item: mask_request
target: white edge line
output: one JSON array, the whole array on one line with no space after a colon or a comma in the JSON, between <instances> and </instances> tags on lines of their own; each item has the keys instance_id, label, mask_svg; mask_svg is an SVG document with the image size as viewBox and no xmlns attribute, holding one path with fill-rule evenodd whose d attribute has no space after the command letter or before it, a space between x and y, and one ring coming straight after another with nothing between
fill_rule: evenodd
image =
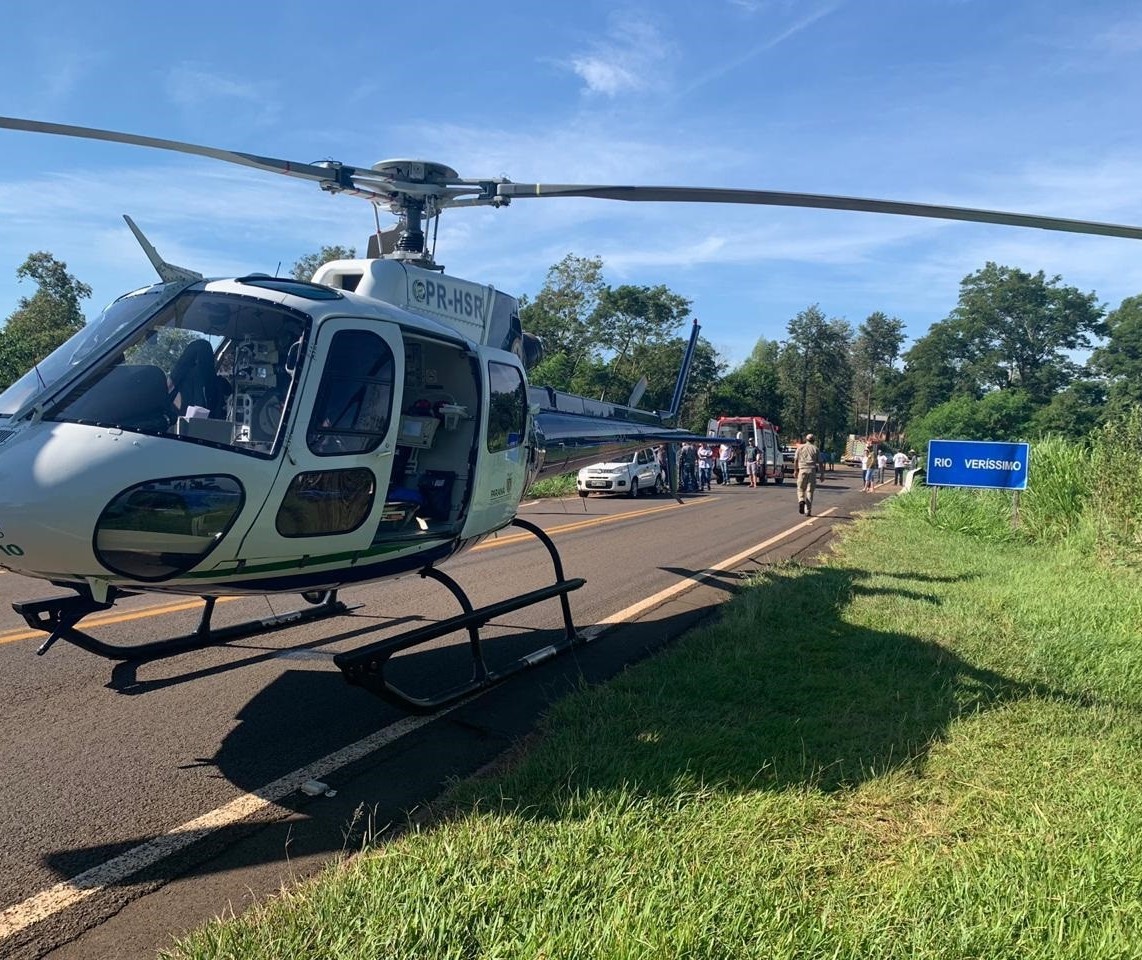
<instances>
[{"instance_id":1,"label":"white edge line","mask_svg":"<svg viewBox=\"0 0 1142 960\"><path fill-rule=\"evenodd\" d=\"M697 586L704 581L711 580L718 573L735 567L743 561L764 550L794 533L812 524L815 518L809 518L795 526L729 558L712 565L691 578L679 582L602 620L581 632L586 639L593 640L611 628L632 619ZM837 508L833 506L818 516L823 517L835 512Z\"/></svg>"},{"instance_id":2,"label":"white edge line","mask_svg":"<svg viewBox=\"0 0 1142 960\"><path fill-rule=\"evenodd\" d=\"M406 717L373 734L278 779L253 792L244 794L224 805L174 828L169 832L41 892L0 912L0 941L87 898L141 870L153 865L217 831L242 820L296 791L308 780L318 780L435 720L462 705L466 700L427 716Z\"/></svg>"},{"instance_id":3,"label":"white edge line","mask_svg":"<svg viewBox=\"0 0 1142 960\"><path fill-rule=\"evenodd\" d=\"M320 779L415 731L474 699L467 698L428 716L406 717L373 734L330 754L255 791L241 795L228 803L172 829L167 833L41 892L0 912L0 941L82 901L224 828L245 819L296 791L307 781ZM812 523L811 517L793 527L626 608L581 631L584 639L593 640L609 629L628 621L751 557ZM819 516L825 517L836 510L831 508Z\"/></svg>"}]
</instances>

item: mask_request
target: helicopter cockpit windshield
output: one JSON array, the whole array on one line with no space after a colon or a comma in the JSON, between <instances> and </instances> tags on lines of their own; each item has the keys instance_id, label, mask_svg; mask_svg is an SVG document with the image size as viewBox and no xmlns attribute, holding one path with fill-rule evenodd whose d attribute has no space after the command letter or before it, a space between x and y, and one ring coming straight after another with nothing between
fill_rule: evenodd
<instances>
[{"instance_id":1,"label":"helicopter cockpit windshield","mask_svg":"<svg viewBox=\"0 0 1142 960\"><path fill-rule=\"evenodd\" d=\"M90 352L98 355L85 374L54 397L42 414L47 420L98 425L213 444L256 455L272 454L289 403L310 321L306 314L255 298L207 291L198 283L155 305L155 311L125 336L99 336L80 340L83 330L48 359L62 352L61 363ZM110 309L98 322L122 330L131 320L111 315ZM60 376L53 365L46 375Z\"/></svg>"},{"instance_id":2,"label":"helicopter cockpit windshield","mask_svg":"<svg viewBox=\"0 0 1142 960\"><path fill-rule=\"evenodd\" d=\"M52 353L35 365L0 394L0 417L11 417L59 382L67 375L78 370L103 348L117 341L147 313L156 309L184 287L186 283L165 283L143 288L121 296L110 304L98 318L86 324Z\"/></svg>"}]
</instances>

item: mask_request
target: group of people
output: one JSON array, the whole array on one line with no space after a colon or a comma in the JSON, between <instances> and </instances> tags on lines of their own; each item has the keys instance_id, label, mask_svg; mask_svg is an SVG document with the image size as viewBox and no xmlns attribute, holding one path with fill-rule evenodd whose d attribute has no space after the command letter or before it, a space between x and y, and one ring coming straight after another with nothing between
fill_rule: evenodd
<instances>
[{"instance_id":1,"label":"group of people","mask_svg":"<svg viewBox=\"0 0 1142 960\"><path fill-rule=\"evenodd\" d=\"M862 465L863 473L863 492L871 492L877 482L884 483L885 474L889 461L887 454L882 450L878 452L876 448L870 445L866 450ZM904 482L904 472L911 465L915 452L907 453L900 449L892 456L892 465L894 473L893 486L902 486Z\"/></svg>"},{"instance_id":2,"label":"group of people","mask_svg":"<svg viewBox=\"0 0 1142 960\"><path fill-rule=\"evenodd\" d=\"M686 442L682 444L679 454L679 492L698 492L711 489L715 478L720 485L729 481L729 468L734 456L734 445L726 443L710 443L704 441L698 444ZM665 457L664 452L659 455Z\"/></svg>"},{"instance_id":3,"label":"group of people","mask_svg":"<svg viewBox=\"0 0 1142 960\"><path fill-rule=\"evenodd\" d=\"M719 484L728 483L730 476L729 469L735 455L735 444L716 442L717 438L711 438L711 442L682 443L679 455L679 492L698 492L710 490L715 479ZM825 456L816 444L814 435L809 432L795 450L794 463L799 514L812 516L812 504L820 468ZM862 461L863 491L871 492L878 480L882 483L890 460L887 453L869 444ZM746 478L750 486L758 486L762 466L761 451L748 440L744 445L744 459ZM903 486L905 470L912 465L914 454L899 450L891 457L894 474L893 485ZM668 469L665 448L659 447L657 451L664 472ZM737 439L742 440L740 432Z\"/></svg>"},{"instance_id":4,"label":"group of people","mask_svg":"<svg viewBox=\"0 0 1142 960\"><path fill-rule=\"evenodd\" d=\"M679 455L679 492L699 492L711 489L715 479L720 485L730 481L730 466L735 456L736 445L711 439L716 442L682 443ZM811 516L813 495L823 454L814 442L814 435L810 433L798 447L795 462L799 513ZM751 487L758 487L764 467L762 451L751 441L744 441L741 432L736 438L742 445L746 480ZM660 463L666 470L666 456L664 448L659 447L658 452Z\"/></svg>"}]
</instances>

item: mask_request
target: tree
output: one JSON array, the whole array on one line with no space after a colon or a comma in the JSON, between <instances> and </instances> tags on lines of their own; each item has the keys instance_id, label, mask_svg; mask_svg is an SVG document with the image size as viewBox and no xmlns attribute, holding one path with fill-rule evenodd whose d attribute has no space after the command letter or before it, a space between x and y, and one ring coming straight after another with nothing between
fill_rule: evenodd
<instances>
[{"instance_id":1,"label":"tree","mask_svg":"<svg viewBox=\"0 0 1142 960\"><path fill-rule=\"evenodd\" d=\"M989 262L982 269L963 279L958 304L952 315L968 345L969 371L980 390L1017 388L1026 391L1036 405L1048 403L1052 395L1076 379L1081 368L1063 352L1091 348L1091 337L1105 334L1104 312L1093 292L1084 294L1073 287L1061 286L1060 275L1047 280L1042 270L1035 274Z\"/></svg>"},{"instance_id":2,"label":"tree","mask_svg":"<svg viewBox=\"0 0 1142 960\"><path fill-rule=\"evenodd\" d=\"M871 423L874 405L884 410L885 390L883 380L898 359L904 338L902 321L896 318L890 318L882 312L876 311L868 316L858 328L856 337L853 342L851 359L854 377L853 392L861 407L860 412L865 416L857 418L865 423L864 434L871 433Z\"/></svg>"},{"instance_id":3,"label":"tree","mask_svg":"<svg viewBox=\"0 0 1142 960\"><path fill-rule=\"evenodd\" d=\"M936 407L959 395L977 399L981 392L974 378L966 372L969 348L960 325L956 320L949 319L933 324L926 335L918 339L904 355L904 373L900 399L907 404L909 423L925 415Z\"/></svg>"},{"instance_id":4,"label":"tree","mask_svg":"<svg viewBox=\"0 0 1142 960\"><path fill-rule=\"evenodd\" d=\"M691 301L661 285L652 287L623 285L617 288L604 287L600 292L591 323L597 333L601 346L610 352L608 384L618 376L636 380L643 374L637 372L637 365L631 363L637 351L669 342L689 314ZM607 399L605 386L600 399Z\"/></svg>"},{"instance_id":5,"label":"tree","mask_svg":"<svg viewBox=\"0 0 1142 960\"><path fill-rule=\"evenodd\" d=\"M0 335L0 385L6 387L49 354L85 325L79 302L91 296L91 288L67 272L67 264L42 251L31 254L17 270L17 279L32 279L39 288L30 298L21 298Z\"/></svg>"},{"instance_id":6,"label":"tree","mask_svg":"<svg viewBox=\"0 0 1142 960\"><path fill-rule=\"evenodd\" d=\"M544 347L546 360L540 366L552 371L559 370L565 378L561 381L540 379L538 366L535 379L561 389L570 389L581 364L598 353L601 338L596 327L596 308L604 286L602 275L602 261L599 257L584 258L568 254L549 269L544 285L536 296L521 307L520 316L524 329L539 337ZM556 360L561 354L565 360Z\"/></svg>"},{"instance_id":7,"label":"tree","mask_svg":"<svg viewBox=\"0 0 1142 960\"><path fill-rule=\"evenodd\" d=\"M1142 404L1142 295L1126 298L1106 319L1107 343L1093 351L1090 361L1091 369L1107 378L1107 403L1109 415L1124 414Z\"/></svg>"},{"instance_id":8,"label":"tree","mask_svg":"<svg viewBox=\"0 0 1142 960\"><path fill-rule=\"evenodd\" d=\"M792 436L814 431L825 444L846 431L851 408L852 369L850 359L852 332L848 322L839 319L827 320L818 305L813 304L788 323L788 338L782 345L778 361L779 385L785 401L782 416L782 425L786 434Z\"/></svg>"},{"instance_id":9,"label":"tree","mask_svg":"<svg viewBox=\"0 0 1142 960\"><path fill-rule=\"evenodd\" d=\"M920 449L933 438L1002 441L1012 441L1029 435L1036 406L1033 399L1027 391L1016 389L992 391L978 399L961 395L938 406L919 419L909 423L908 440L911 446Z\"/></svg>"},{"instance_id":10,"label":"tree","mask_svg":"<svg viewBox=\"0 0 1142 960\"><path fill-rule=\"evenodd\" d=\"M1099 381L1079 380L1053 396L1048 404L1035 411L1029 425L1030 435L1034 437L1056 434L1075 440L1082 440L1092 434L1108 417L1105 385Z\"/></svg>"},{"instance_id":11,"label":"tree","mask_svg":"<svg viewBox=\"0 0 1142 960\"><path fill-rule=\"evenodd\" d=\"M780 343L762 338L758 340L750 356L740 365L732 370L713 386L710 395L710 415L741 416L759 415L774 420L780 417L784 403L780 387L777 366L781 348Z\"/></svg>"},{"instance_id":12,"label":"tree","mask_svg":"<svg viewBox=\"0 0 1142 960\"><path fill-rule=\"evenodd\" d=\"M319 251L299 258L290 269L291 276L297 280L306 281L311 280L318 268L331 260L356 259L356 251L354 247L343 247L339 245L323 245Z\"/></svg>"},{"instance_id":13,"label":"tree","mask_svg":"<svg viewBox=\"0 0 1142 960\"><path fill-rule=\"evenodd\" d=\"M630 360L631 379L613 384L613 400L624 403L638 377L647 376L648 387L638 407L649 410L667 410L673 398L677 377L689 338L674 337L668 340L640 345L634 348ZM678 424L692 424L691 429L704 431L708 417L706 405L710 384L718 382L722 366L712 345L703 338L698 338L678 417Z\"/></svg>"}]
</instances>

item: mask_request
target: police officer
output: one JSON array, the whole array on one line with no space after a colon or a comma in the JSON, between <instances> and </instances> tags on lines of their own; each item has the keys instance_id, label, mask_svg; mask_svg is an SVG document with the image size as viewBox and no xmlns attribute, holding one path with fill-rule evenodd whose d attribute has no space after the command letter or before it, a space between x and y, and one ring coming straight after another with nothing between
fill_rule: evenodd
<instances>
[{"instance_id":1,"label":"police officer","mask_svg":"<svg viewBox=\"0 0 1142 960\"><path fill-rule=\"evenodd\" d=\"M817 481L817 475L820 458L820 452L814 441L814 434L806 433L804 442L797 448L794 458L798 501L798 512L811 516L813 495Z\"/></svg>"}]
</instances>

